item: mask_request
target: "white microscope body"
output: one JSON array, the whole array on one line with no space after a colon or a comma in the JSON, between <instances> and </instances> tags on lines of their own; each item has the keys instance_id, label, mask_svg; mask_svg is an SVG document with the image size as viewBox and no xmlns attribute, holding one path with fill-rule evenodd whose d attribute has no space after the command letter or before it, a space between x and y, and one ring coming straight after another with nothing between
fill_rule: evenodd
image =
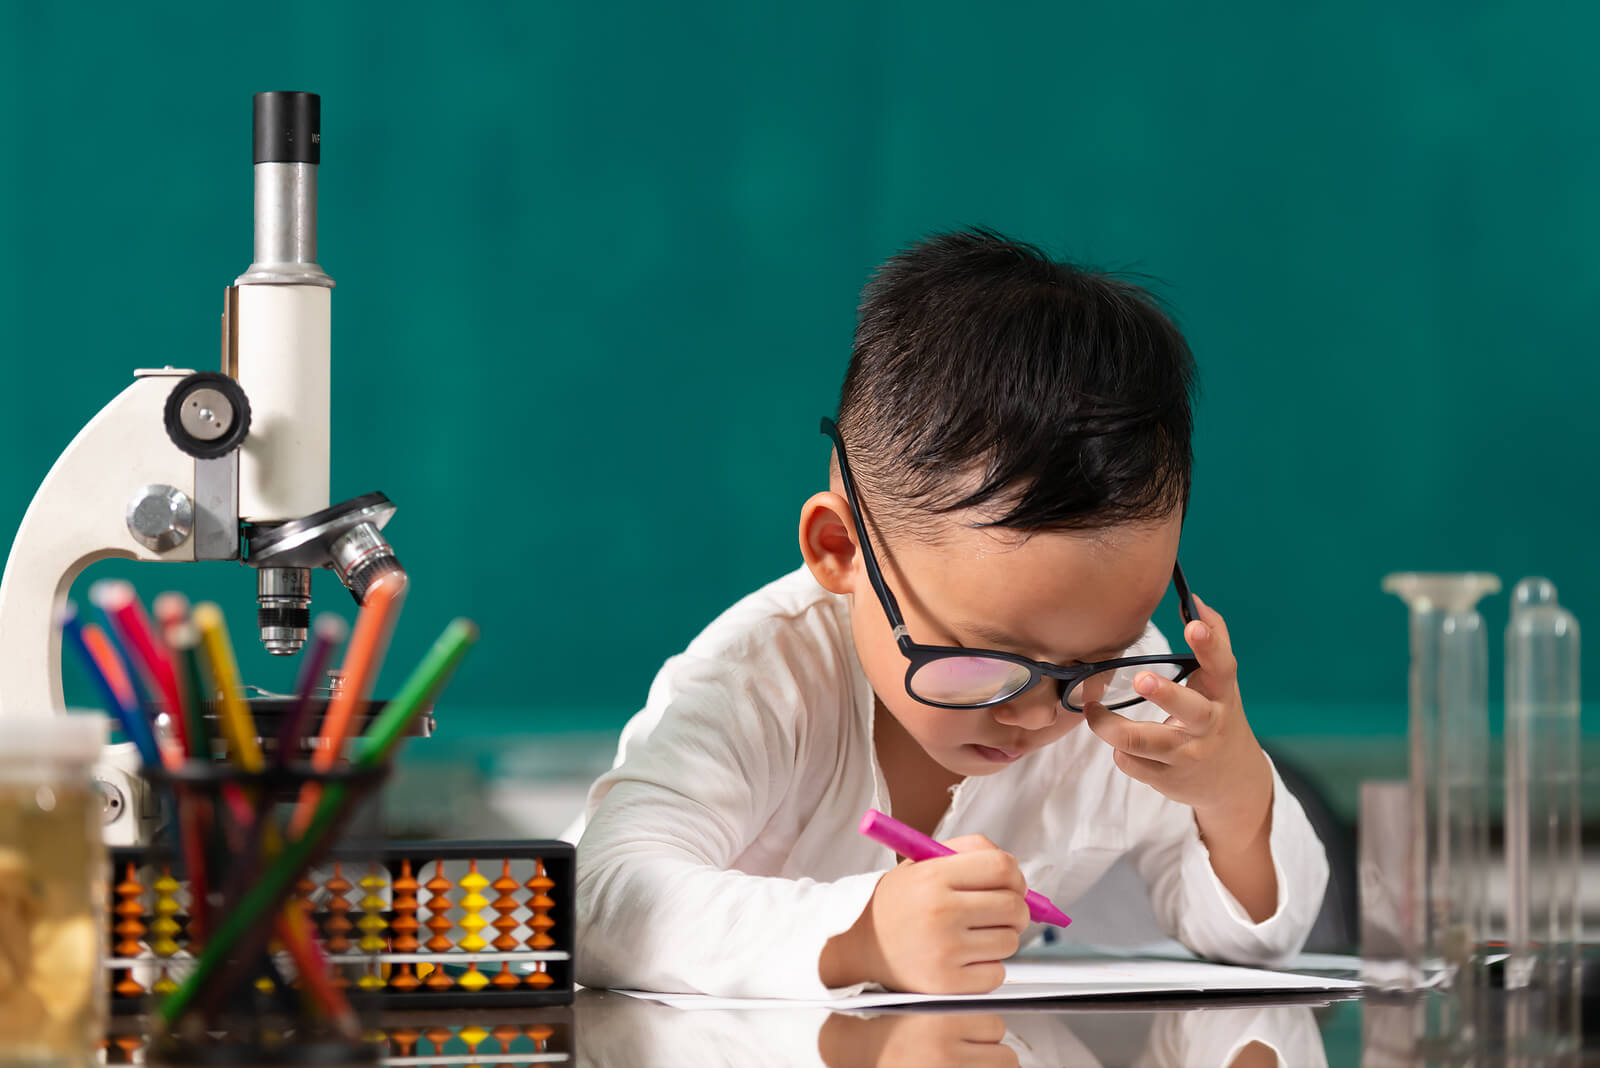
<instances>
[{"instance_id":1,"label":"white microscope body","mask_svg":"<svg viewBox=\"0 0 1600 1068\"><path fill-rule=\"evenodd\" d=\"M61 612L75 578L94 561L110 558L179 563L241 559L242 543L257 574L263 640L275 654L297 652L308 626L311 569L329 566L360 595L376 572L399 566L379 532L394 508L378 493L329 509L331 280L316 263L316 176L320 155L320 99L311 93L260 93L255 98L255 252L253 265L226 291L221 374L166 368L134 371L134 380L83 427L48 471L23 518L0 580L0 718L65 712L61 674ZM155 805L137 771L138 759L130 743L109 746L98 773L105 796L105 837L108 844L137 844L148 834Z\"/></svg>"}]
</instances>

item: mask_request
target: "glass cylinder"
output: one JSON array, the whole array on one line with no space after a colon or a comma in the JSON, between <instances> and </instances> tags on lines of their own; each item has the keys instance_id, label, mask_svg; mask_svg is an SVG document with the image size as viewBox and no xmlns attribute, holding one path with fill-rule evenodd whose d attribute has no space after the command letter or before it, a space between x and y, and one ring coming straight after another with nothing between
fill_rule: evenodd
<instances>
[{"instance_id":1,"label":"glass cylinder","mask_svg":"<svg viewBox=\"0 0 1600 1068\"><path fill-rule=\"evenodd\" d=\"M1413 991L1423 986L1420 972L1425 919L1419 886L1413 881L1410 784L1405 781L1363 781L1360 785L1358 831L1358 879L1360 930L1361 978L1365 985L1380 991Z\"/></svg>"},{"instance_id":2,"label":"glass cylinder","mask_svg":"<svg viewBox=\"0 0 1600 1068\"><path fill-rule=\"evenodd\" d=\"M1578 960L1580 831L1579 782L1580 714L1579 670L1581 637L1574 617L1558 603L1555 587L1545 578L1526 578L1515 587L1506 638L1505 779L1506 794L1505 834L1508 883L1506 987L1529 994L1514 996L1507 1037L1530 1048L1555 1050L1574 1044L1576 1033L1574 985Z\"/></svg>"},{"instance_id":3,"label":"glass cylinder","mask_svg":"<svg viewBox=\"0 0 1600 1068\"><path fill-rule=\"evenodd\" d=\"M107 726L102 716L74 715L9 719L0 753L0 1065L77 1066L93 1062L106 1028L106 999L101 969L107 868L100 830L102 805L91 774L106 742Z\"/></svg>"},{"instance_id":4,"label":"glass cylinder","mask_svg":"<svg viewBox=\"0 0 1600 1068\"><path fill-rule=\"evenodd\" d=\"M1487 871L1488 734L1486 627L1475 605L1485 595L1499 590L1498 577L1479 573L1398 573L1384 577L1383 589L1404 599L1410 614L1409 750L1413 884L1420 887L1426 905L1416 975L1455 991L1461 1014L1455 1025L1468 1032L1482 981L1482 947L1486 939L1484 884Z\"/></svg>"}]
</instances>

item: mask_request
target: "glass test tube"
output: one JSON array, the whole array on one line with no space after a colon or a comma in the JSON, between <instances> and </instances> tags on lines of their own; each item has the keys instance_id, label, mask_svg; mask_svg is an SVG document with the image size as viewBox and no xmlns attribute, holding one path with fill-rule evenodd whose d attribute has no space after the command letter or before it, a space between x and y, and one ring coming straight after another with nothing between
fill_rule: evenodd
<instances>
[{"instance_id":1,"label":"glass test tube","mask_svg":"<svg viewBox=\"0 0 1600 1068\"><path fill-rule=\"evenodd\" d=\"M1505 782L1506 792L1505 835L1508 883L1506 988L1513 990L1536 987L1542 996L1527 1005L1526 1038L1535 1047L1556 1048L1573 1036L1575 1002L1572 997L1579 941L1580 806L1579 801L1580 635L1574 616L1558 603L1555 587L1545 578L1526 578L1516 586L1506 636Z\"/></svg>"},{"instance_id":2,"label":"glass test tube","mask_svg":"<svg viewBox=\"0 0 1600 1068\"><path fill-rule=\"evenodd\" d=\"M1384 577L1383 589L1404 599L1410 612L1410 669L1408 738L1411 794L1412 884L1422 888L1426 905L1419 944L1409 948L1417 956L1418 976L1440 973L1440 984L1455 991L1460 1002L1459 1028L1468 1033L1482 973L1480 948L1486 937L1484 885L1487 848L1488 735L1486 627L1475 605L1484 595L1499 591L1499 578L1483 573L1436 574L1398 573Z\"/></svg>"}]
</instances>

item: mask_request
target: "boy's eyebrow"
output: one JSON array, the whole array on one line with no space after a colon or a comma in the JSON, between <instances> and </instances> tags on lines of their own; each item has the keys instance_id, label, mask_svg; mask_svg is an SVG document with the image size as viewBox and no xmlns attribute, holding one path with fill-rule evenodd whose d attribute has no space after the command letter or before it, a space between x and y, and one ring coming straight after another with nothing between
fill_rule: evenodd
<instances>
[{"instance_id":1,"label":"boy's eyebrow","mask_svg":"<svg viewBox=\"0 0 1600 1068\"><path fill-rule=\"evenodd\" d=\"M969 622L964 625L963 630L985 641L1003 649L1024 649L1029 647L1031 643L1021 640L999 628L987 623L977 622ZM1113 644L1087 658L1091 661L1107 658L1101 656L1099 652L1106 652L1113 657L1130 648L1144 636L1145 628L1141 627L1137 634Z\"/></svg>"}]
</instances>

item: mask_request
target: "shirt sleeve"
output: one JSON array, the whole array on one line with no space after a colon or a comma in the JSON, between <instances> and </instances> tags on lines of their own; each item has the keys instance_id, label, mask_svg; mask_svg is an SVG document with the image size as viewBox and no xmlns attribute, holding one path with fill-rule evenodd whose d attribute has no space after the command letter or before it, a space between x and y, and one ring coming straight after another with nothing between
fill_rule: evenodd
<instances>
[{"instance_id":1,"label":"shirt sleeve","mask_svg":"<svg viewBox=\"0 0 1600 1068\"><path fill-rule=\"evenodd\" d=\"M649 737L632 741L622 762L594 784L589 801L590 818L577 850L578 981L585 985L742 996L822 998L860 993L861 986L829 989L821 983L817 966L826 940L848 929L864 910L883 872L864 873L832 882L749 875L730 868L779 808L794 773L798 731L793 714L776 714L760 692L727 666L684 655L669 662L651 695L664 709Z\"/></svg>"},{"instance_id":2,"label":"shirt sleeve","mask_svg":"<svg viewBox=\"0 0 1600 1068\"><path fill-rule=\"evenodd\" d=\"M1256 924L1217 877L1189 806L1162 797L1153 790L1135 792L1142 801L1130 801L1131 811L1155 799L1153 810L1133 823L1150 829L1130 853L1135 866L1150 889L1152 905L1163 929L1198 955L1231 963L1269 967L1280 966L1301 949L1321 908L1329 870L1324 849L1297 799L1286 789L1274 766L1269 842L1277 890L1277 907L1273 914Z\"/></svg>"}]
</instances>

